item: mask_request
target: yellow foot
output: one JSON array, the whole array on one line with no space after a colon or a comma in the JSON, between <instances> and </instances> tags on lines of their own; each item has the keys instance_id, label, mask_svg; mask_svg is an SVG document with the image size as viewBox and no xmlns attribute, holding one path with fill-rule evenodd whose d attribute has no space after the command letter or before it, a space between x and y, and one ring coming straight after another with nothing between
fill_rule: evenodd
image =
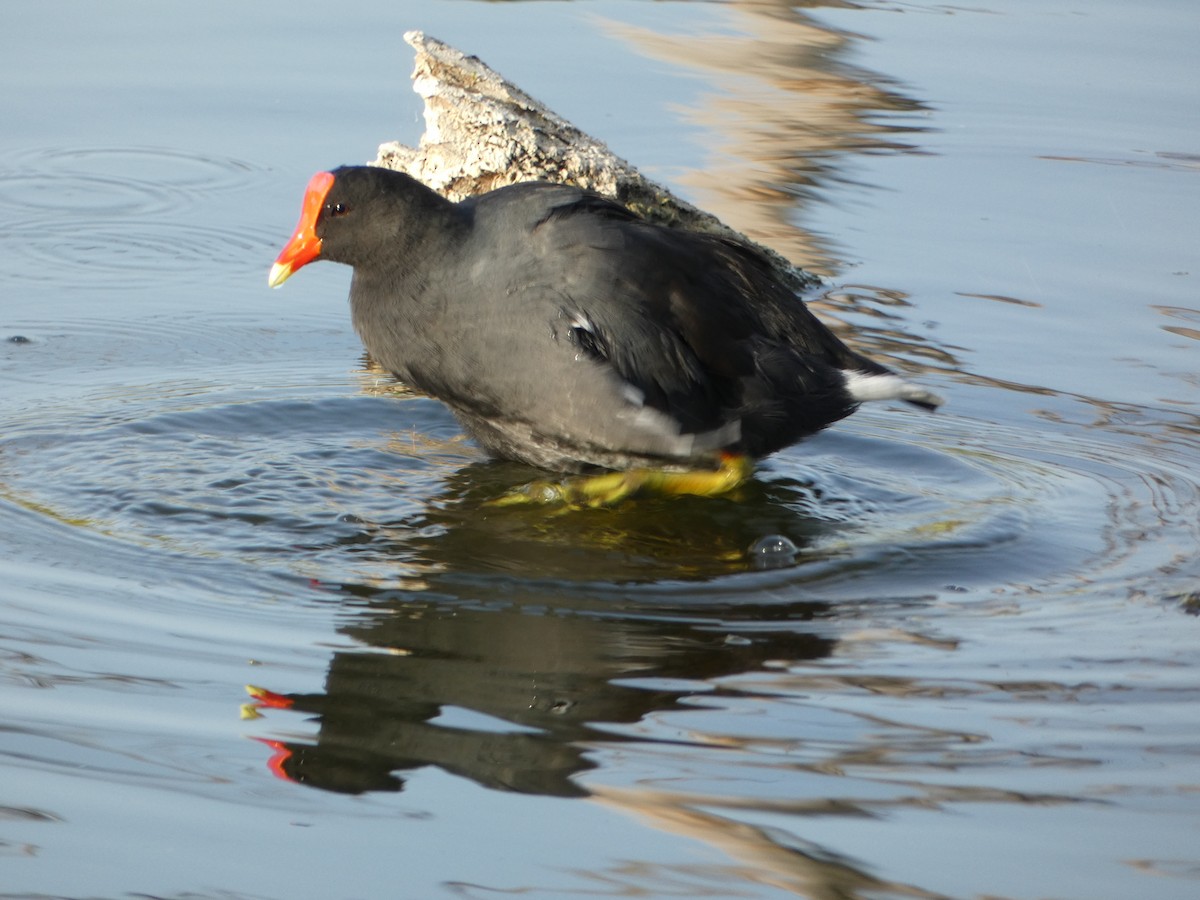
<instances>
[{"instance_id":1,"label":"yellow foot","mask_svg":"<svg viewBox=\"0 0 1200 900\"><path fill-rule=\"evenodd\" d=\"M612 506L623 500L639 495L662 496L692 495L701 496L715 496L728 492L745 482L753 471L753 462L745 455L723 454L718 469L674 472L651 469L639 469L588 476L577 476L558 482L538 481L511 491L487 504L493 506L505 506L531 504L588 507Z\"/></svg>"}]
</instances>

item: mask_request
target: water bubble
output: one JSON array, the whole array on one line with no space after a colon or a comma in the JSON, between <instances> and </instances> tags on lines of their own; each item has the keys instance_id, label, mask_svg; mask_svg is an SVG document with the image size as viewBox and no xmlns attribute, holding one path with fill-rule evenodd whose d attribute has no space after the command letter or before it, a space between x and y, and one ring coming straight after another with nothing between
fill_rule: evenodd
<instances>
[{"instance_id":1,"label":"water bubble","mask_svg":"<svg viewBox=\"0 0 1200 900\"><path fill-rule=\"evenodd\" d=\"M760 538L750 547L749 555L755 567L761 569L768 569L789 567L795 564L799 549L795 543L784 535L772 534Z\"/></svg>"}]
</instances>

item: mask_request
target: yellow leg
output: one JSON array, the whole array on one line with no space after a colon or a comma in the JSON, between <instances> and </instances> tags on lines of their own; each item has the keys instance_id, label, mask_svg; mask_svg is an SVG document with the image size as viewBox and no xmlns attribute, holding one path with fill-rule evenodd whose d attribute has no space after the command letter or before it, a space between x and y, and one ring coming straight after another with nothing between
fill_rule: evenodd
<instances>
[{"instance_id":1,"label":"yellow leg","mask_svg":"<svg viewBox=\"0 0 1200 900\"><path fill-rule=\"evenodd\" d=\"M752 473L753 463L748 456L722 453L719 468L712 470L695 470L683 472L670 472L652 469L639 469L588 476L577 476L558 482L538 481L512 491L492 501L487 505L504 506L531 504L594 507L610 506L637 495L675 496L680 495L715 496L728 492L745 482Z\"/></svg>"}]
</instances>

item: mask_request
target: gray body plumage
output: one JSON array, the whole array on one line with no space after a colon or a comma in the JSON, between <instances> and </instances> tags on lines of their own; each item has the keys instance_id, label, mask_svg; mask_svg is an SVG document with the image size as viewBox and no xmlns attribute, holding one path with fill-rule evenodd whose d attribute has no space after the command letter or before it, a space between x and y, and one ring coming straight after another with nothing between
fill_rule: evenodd
<instances>
[{"instance_id":1,"label":"gray body plumage","mask_svg":"<svg viewBox=\"0 0 1200 900\"><path fill-rule=\"evenodd\" d=\"M651 226L616 204L569 186L520 184L453 205L403 174L369 168L337 169L330 197L350 212L318 223L324 257L354 265L351 300L353 322L372 357L396 376L446 403L481 444L494 454L561 471L646 465L684 467L710 464L721 450L763 457L853 412L860 398L897 397L931 408L937 400L846 347L772 274L769 264L748 247L725 239Z\"/></svg>"}]
</instances>

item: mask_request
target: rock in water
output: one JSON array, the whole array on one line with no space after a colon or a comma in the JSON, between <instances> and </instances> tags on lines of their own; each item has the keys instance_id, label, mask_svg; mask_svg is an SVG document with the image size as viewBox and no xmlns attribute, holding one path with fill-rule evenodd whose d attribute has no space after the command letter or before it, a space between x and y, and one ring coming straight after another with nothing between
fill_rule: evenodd
<instances>
[{"instance_id":1,"label":"rock in water","mask_svg":"<svg viewBox=\"0 0 1200 900\"><path fill-rule=\"evenodd\" d=\"M511 184L538 180L574 185L613 199L639 215L657 223L734 238L765 253L780 279L795 291L812 289L820 280L792 264L777 253L754 242L645 177L598 140L586 134L507 81L478 59L418 31L409 31L404 38L417 52L412 87L425 102L425 130L416 149L394 142L381 145L374 165L405 172L455 202Z\"/></svg>"}]
</instances>

